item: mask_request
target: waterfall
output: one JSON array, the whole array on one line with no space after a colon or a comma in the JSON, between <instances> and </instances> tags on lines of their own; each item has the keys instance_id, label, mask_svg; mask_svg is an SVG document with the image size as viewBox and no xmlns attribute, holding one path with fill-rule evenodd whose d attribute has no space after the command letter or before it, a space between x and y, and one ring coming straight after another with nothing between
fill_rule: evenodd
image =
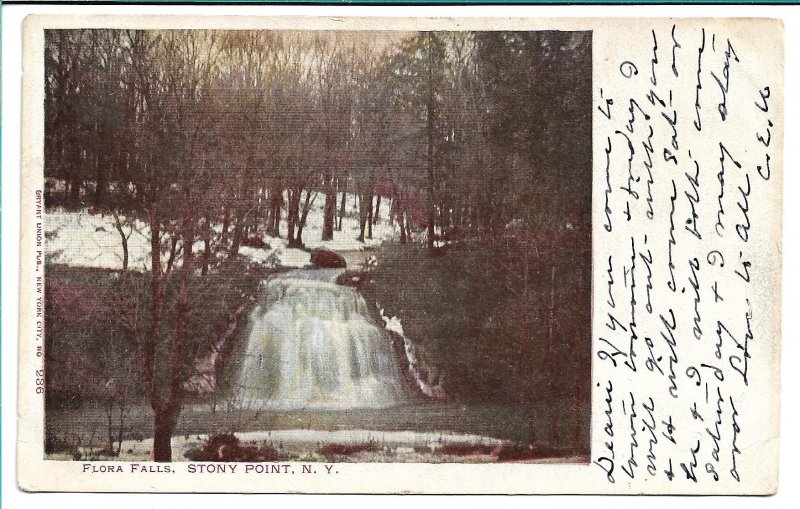
<instances>
[{"instance_id":1,"label":"waterfall","mask_svg":"<svg viewBox=\"0 0 800 509\"><path fill-rule=\"evenodd\" d=\"M250 317L251 328L239 382L242 405L251 408L280 409L338 409L393 406L407 400L408 392L388 335L370 316L366 302L356 289L335 284L335 280L344 269L301 269L275 276L266 281L266 295Z\"/></svg>"}]
</instances>

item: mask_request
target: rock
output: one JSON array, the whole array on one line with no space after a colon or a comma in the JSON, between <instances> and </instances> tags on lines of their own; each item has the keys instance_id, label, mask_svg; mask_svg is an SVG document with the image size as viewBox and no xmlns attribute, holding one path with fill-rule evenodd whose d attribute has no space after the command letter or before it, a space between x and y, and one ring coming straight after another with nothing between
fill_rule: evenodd
<instances>
[{"instance_id":1,"label":"rock","mask_svg":"<svg viewBox=\"0 0 800 509\"><path fill-rule=\"evenodd\" d=\"M346 260L340 255L333 251L325 249L321 249L313 252L312 251L311 262L313 266L321 268L346 268Z\"/></svg>"},{"instance_id":2,"label":"rock","mask_svg":"<svg viewBox=\"0 0 800 509\"><path fill-rule=\"evenodd\" d=\"M250 236L243 239L240 243L244 246L255 248L266 249L270 249L269 244L264 241L261 237L255 236Z\"/></svg>"},{"instance_id":3,"label":"rock","mask_svg":"<svg viewBox=\"0 0 800 509\"><path fill-rule=\"evenodd\" d=\"M281 458L280 454L273 448L268 446L258 447L252 444L244 444L240 442L238 438L231 434L220 434L209 438L205 445L200 449L193 449L186 452L184 456L192 461L248 462L267 462L276 461Z\"/></svg>"}]
</instances>

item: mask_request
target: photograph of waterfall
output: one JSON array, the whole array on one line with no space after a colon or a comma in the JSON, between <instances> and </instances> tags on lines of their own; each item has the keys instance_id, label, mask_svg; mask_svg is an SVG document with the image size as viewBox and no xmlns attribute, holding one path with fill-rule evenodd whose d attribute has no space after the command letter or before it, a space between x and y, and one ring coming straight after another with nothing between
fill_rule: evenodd
<instances>
[{"instance_id":1,"label":"photograph of waterfall","mask_svg":"<svg viewBox=\"0 0 800 509\"><path fill-rule=\"evenodd\" d=\"M64 461L263 462L276 466L294 462L467 463L588 463L591 411L592 223L592 31L115 29L44 29L44 181L41 193L43 236L44 458Z\"/></svg>"}]
</instances>

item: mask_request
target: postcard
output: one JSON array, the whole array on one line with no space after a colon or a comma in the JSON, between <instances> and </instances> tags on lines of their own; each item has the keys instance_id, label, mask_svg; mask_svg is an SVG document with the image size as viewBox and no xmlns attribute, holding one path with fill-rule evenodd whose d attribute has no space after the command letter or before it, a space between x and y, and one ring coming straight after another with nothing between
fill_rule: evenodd
<instances>
[{"instance_id":1,"label":"postcard","mask_svg":"<svg viewBox=\"0 0 800 509\"><path fill-rule=\"evenodd\" d=\"M783 24L778 19L237 17L233 16L32 16L24 22L24 50L18 481L22 490L99 492L772 494L778 489L783 123Z\"/></svg>"}]
</instances>

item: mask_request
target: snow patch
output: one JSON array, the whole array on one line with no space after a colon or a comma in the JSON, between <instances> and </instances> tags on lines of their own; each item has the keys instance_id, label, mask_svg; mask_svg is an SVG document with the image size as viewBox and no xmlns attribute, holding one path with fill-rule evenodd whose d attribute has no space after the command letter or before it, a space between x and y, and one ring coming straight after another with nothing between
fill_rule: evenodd
<instances>
[{"instance_id":1,"label":"snow patch","mask_svg":"<svg viewBox=\"0 0 800 509\"><path fill-rule=\"evenodd\" d=\"M270 255L266 262L265 262L268 267L280 267L303 268L309 266L311 263L311 254L308 252L300 249L292 248L276 248Z\"/></svg>"},{"instance_id":2,"label":"snow patch","mask_svg":"<svg viewBox=\"0 0 800 509\"><path fill-rule=\"evenodd\" d=\"M123 265L123 253L121 237L117 230L114 217L110 215L92 214L88 210L72 211L57 208L46 210L45 217L46 256L48 262L83 267L103 268L121 270ZM346 200L348 205L341 231L334 231L334 239L327 241L321 241L324 219L324 196L320 193L311 205L303 233L304 245L309 249L323 248L335 251L358 251L377 246L386 241L399 237L399 224L389 225L388 214L392 201L384 197L381 207L381 219L373 227L373 238L359 241L360 224L354 195L348 194ZM307 251L288 247L285 212L280 225L281 237L260 235L269 248L239 247L239 254L253 262L271 267L303 268L309 265L311 256ZM121 217L123 231L128 236L129 270L147 271L150 263L150 231L147 222ZM206 247L201 239L193 244L194 253L202 253ZM220 224L213 224L212 229L218 237L223 232ZM336 202L341 204L341 192Z\"/></svg>"},{"instance_id":3,"label":"snow patch","mask_svg":"<svg viewBox=\"0 0 800 509\"><path fill-rule=\"evenodd\" d=\"M436 447L446 444L491 445L499 446L509 442L497 438L471 434L461 434L446 432L390 431L381 431L361 429L341 430L286 429L269 431L241 432L236 433L237 438L244 442L275 441L309 444L355 444L375 442L397 445L401 444L410 446L424 444Z\"/></svg>"},{"instance_id":4,"label":"snow patch","mask_svg":"<svg viewBox=\"0 0 800 509\"><path fill-rule=\"evenodd\" d=\"M260 264L268 264L276 250L274 249L265 249L243 246L239 248L239 254L249 259Z\"/></svg>"},{"instance_id":5,"label":"snow patch","mask_svg":"<svg viewBox=\"0 0 800 509\"><path fill-rule=\"evenodd\" d=\"M48 262L64 264L73 266L115 269L121 269L123 264L123 253L121 237L115 226L115 221L112 216L91 214L87 211L74 212L55 209L46 212L44 223L46 243L46 257ZM150 259L149 229L144 222L136 220L127 221L122 217L124 234L128 235L129 268L133 270L148 270Z\"/></svg>"},{"instance_id":6,"label":"snow patch","mask_svg":"<svg viewBox=\"0 0 800 509\"><path fill-rule=\"evenodd\" d=\"M404 337L404 333L401 321L397 316L388 317L384 315L384 311L382 308L380 311L383 320L385 324L385 328L398 334Z\"/></svg>"},{"instance_id":7,"label":"snow patch","mask_svg":"<svg viewBox=\"0 0 800 509\"><path fill-rule=\"evenodd\" d=\"M403 340L403 344L408 364L408 370L417 385L422 393L431 398L440 399L444 399L446 395L440 385L431 385L427 379L423 376L421 365L416 347L404 333L403 327L400 318L395 316L389 317L385 315L384 309L380 308L380 314L387 330L394 332L399 335Z\"/></svg>"}]
</instances>

